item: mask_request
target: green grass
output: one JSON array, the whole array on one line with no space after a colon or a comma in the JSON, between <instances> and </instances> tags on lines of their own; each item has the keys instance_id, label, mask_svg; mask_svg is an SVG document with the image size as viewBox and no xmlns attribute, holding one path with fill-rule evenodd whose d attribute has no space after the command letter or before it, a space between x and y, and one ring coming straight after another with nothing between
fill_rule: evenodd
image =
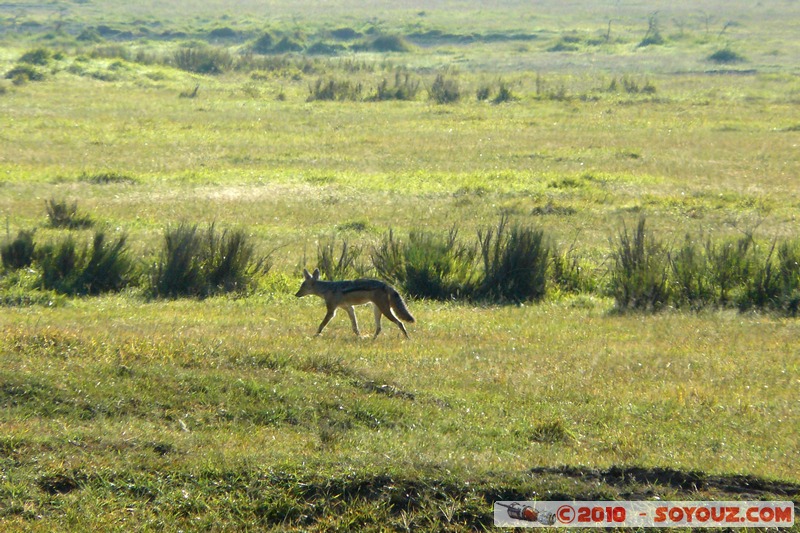
<instances>
[{"instance_id":1,"label":"green grass","mask_svg":"<svg viewBox=\"0 0 800 533\"><path fill-rule=\"evenodd\" d=\"M141 526L163 520L167 525L233 519L233 523L302 524L306 513L317 526L329 517L326 510L311 511L311 503L336 506L354 496L336 484L364 483L361 505L378 506L393 521L405 510L416 520L433 520L437 513L391 497L392 490L430 490L433 503L449 496L468 524L486 519L492 494L519 494L533 489L619 498L621 487L567 487L523 474L533 468L567 465L663 467L720 475L753 474L769 479L797 481L791 425L794 407L793 381L799 369L789 347L797 334L797 324L735 313L669 314L635 318L606 315L601 304L587 308L563 304L479 309L411 303L419 322L407 343L389 330L377 341L353 338L343 317L333 322L322 339L310 337L323 306L286 296L278 298L218 299L147 304L123 297L104 297L50 310L38 309L36 326L26 325L31 311L24 308L3 313L2 401L6 415L2 461L13 469L5 482L3 504L7 517L22 521L41 515L44 524L86 525L89 516L108 526L129 511ZM290 499L287 515L260 514L284 512L270 498ZM661 497L675 496L675 486L651 487ZM162 512L157 518L145 508L153 504Z\"/></svg>"},{"instance_id":2,"label":"green grass","mask_svg":"<svg viewBox=\"0 0 800 533\"><path fill-rule=\"evenodd\" d=\"M491 528L492 501L515 499L800 499L797 418L798 322L778 313L721 309L618 312L607 290L614 246L621 227L646 216L648 230L671 251L680 249L687 234L725 244L751 232L764 251L772 241L794 243L800 201L797 108L800 46L787 21L798 17L795 3L754 7L747 2L674 3L657 18L663 44L640 47L653 7L642 1L611 9L589 1L567 10L563 2L513 2L490 12L467 0L438 9L415 2L347 2L321 7L304 2L271 7L268 21L260 2L190 2L142 6L117 2L28 5L0 16L0 78L21 66L43 77L0 79L0 208L6 245L23 231L35 231L34 242L90 242L90 230L51 227L44 201L54 198L92 218L92 231L123 236L136 273L152 272L167 226L242 228L255 257L269 256L271 268L246 292L198 299L152 300L142 280L118 294L72 298L37 288L38 265L0 272L0 523L8 530L462 530ZM590 289L554 288L539 303L502 306L410 298L410 341L388 326L377 340L355 337L343 312L315 339L325 308L318 299L295 299L301 273L329 243L346 242L366 258L388 233L407 241L411 231L437 238L456 226L467 245L500 219L543 230L553 248L584 271L572 281ZM337 55L247 55L264 32L305 46L338 44ZM194 73L175 67L176 50L196 42L208 43L219 74ZM360 99L307 101L316 81L333 79L363 88ZM409 98L371 101L384 82L400 79L418 85ZM437 76L458 82L459 102L438 104L428 97ZM376 35L396 35L408 49L382 53L363 47ZM707 59L718 50L735 50L744 61L721 65ZM507 88L511 98L478 100L478 90ZM361 36L337 40L331 32L344 27ZM371 333L371 311L357 310L365 331Z\"/></svg>"}]
</instances>

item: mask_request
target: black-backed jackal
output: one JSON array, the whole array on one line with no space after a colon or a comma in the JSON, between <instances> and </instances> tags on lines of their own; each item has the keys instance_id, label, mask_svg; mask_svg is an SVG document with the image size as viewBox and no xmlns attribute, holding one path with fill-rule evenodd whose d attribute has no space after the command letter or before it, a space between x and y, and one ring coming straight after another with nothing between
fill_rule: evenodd
<instances>
[{"instance_id":1,"label":"black-backed jackal","mask_svg":"<svg viewBox=\"0 0 800 533\"><path fill-rule=\"evenodd\" d=\"M335 315L337 308L344 308L350 317L353 330L356 335L360 334L353 306L371 303L373 304L376 327L375 338L381 331L381 316L383 315L396 324L408 339L408 334L404 325L399 319L412 323L415 322L398 291L388 284L379 280L369 279L361 279L346 281L323 281L319 279L320 273L317 268L312 275L304 268L304 280L295 296L315 295L324 299L327 307L327 312L316 334L320 335L328 323Z\"/></svg>"}]
</instances>

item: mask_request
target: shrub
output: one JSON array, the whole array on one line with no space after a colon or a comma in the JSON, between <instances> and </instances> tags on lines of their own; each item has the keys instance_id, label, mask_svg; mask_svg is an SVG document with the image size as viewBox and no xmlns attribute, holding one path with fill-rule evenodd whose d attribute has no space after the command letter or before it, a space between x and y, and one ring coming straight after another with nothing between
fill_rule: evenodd
<instances>
[{"instance_id":1,"label":"shrub","mask_svg":"<svg viewBox=\"0 0 800 533\"><path fill-rule=\"evenodd\" d=\"M80 34L75 39L80 42L94 43L98 43L104 40L99 32L91 28L87 28L82 30Z\"/></svg>"},{"instance_id":2,"label":"shrub","mask_svg":"<svg viewBox=\"0 0 800 533\"><path fill-rule=\"evenodd\" d=\"M48 48L36 48L38 49L31 50L23 54L19 59L19 63L24 63L41 66L46 66L53 58L53 54Z\"/></svg>"},{"instance_id":3,"label":"shrub","mask_svg":"<svg viewBox=\"0 0 800 533\"><path fill-rule=\"evenodd\" d=\"M411 50L411 47L405 39L398 35L380 35L371 40L367 47L376 52L407 52Z\"/></svg>"},{"instance_id":4,"label":"shrub","mask_svg":"<svg viewBox=\"0 0 800 533\"><path fill-rule=\"evenodd\" d=\"M388 233L380 244L372 250L371 258L372 264L379 276L394 283L399 283L405 280L405 269L403 247L402 242L394 238L393 230L390 229Z\"/></svg>"},{"instance_id":5,"label":"shrub","mask_svg":"<svg viewBox=\"0 0 800 533\"><path fill-rule=\"evenodd\" d=\"M740 63L745 61L744 57L729 48L723 48L709 55L707 59L712 62L720 64L725 64Z\"/></svg>"},{"instance_id":6,"label":"shrub","mask_svg":"<svg viewBox=\"0 0 800 533\"><path fill-rule=\"evenodd\" d=\"M340 44L324 42L318 41L307 48L306 53L310 55L335 55L345 50L345 47Z\"/></svg>"},{"instance_id":7,"label":"shrub","mask_svg":"<svg viewBox=\"0 0 800 533\"><path fill-rule=\"evenodd\" d=\"M360 83L354 84L346 80L342 81L331 78L327 80L320 78L313 85L309 85L309 96L306 101L334 101L359 100L362 94L363 88Z\"/></svg>"},{"instance_id":8,"label":"shrub","mask_svg":"<svg viewBox=\"0 0 800 533\"><path fill-rule=\"evenodd\" d=\"M660 32L658 17L658 12L653 12L648 19L648 29L642 40L638 45L638 47L644 47L652 45L661 45L665 42Z\"/></svg>"},{"instance_id":9,"label":"shrub","mask_svg":"<svg viewBox=\"0 0 800 533\"><path fill-rule=\"evenodd\" d=\"M121 236L115 241L107 242L104 232L95 233L91 249L81 271L73 292L80 294L97 294L107 292L116 292L128 285L132 264L128 256L125 234Z\"/></svg>"},{"instance_id":10,"label":"shrub","mask_svg":"<svg viewBox=\"0 0 800 533\"><path fill-rule=\"evenodd\" d=\"M15 239L2 245L0 249L0 255L4 267L11 270L15 270L27 267L31 265L34 256L35 246L33 238L34 232L32 231L21 230Z\"/></svg>"},{"instance_id":11,"label":"shrub","mask_svg":"<svg viewBox=\"0 0 800 533\"><path fill-rule=\"evenodd\" d=\"M611 291L618 309L636 309L657 310L668 303L667 256L663 244L645 231L645 218L641 217L633 233L629 234L627 226L623 225L623 229L619 234L615 248L612 252L613 262L611 269Z\"/></svg>"},{"instance_id":12,"label":"shrub","mask_svg":"<svg viewBox=\"0 0 800 533\"><path fill-rule=\"evenodd\" d=\"M213 223L206 232L207 260L204 270L206 277L206 289L208 293L241 291L248 288L253 273L268 271L267 257L257 258L255 254L255 248L243 230L223 231L221 235L217 235Z\"/></svg>"},{"instance_id":13,"label":"shrub","mask_svg":"<svg viewBox=\"0 0 800 533\"><path fill-rule=\"evenodd\" d=\"M373 101L398 100L414 100L418 92L420 83L418 79L412 79L410 73L397 71L395 74L394 83L391 87L385 77L377 87L375 95L369 99Z\"/></svg>"},{"instance_id":14,"label":"shrub","mask_svg":"<svg viewBox=\"0 0 800 533\"><path fill-rule=\"evenodd\" d=\"M458 231L454 225L446 237L423 231L410 231L408 242L404 250L404 259L405 267L403 287L411 296L439 300L444 300L461 297L470 297L474 291L473 282L474 264L476 253L475 248L464 245L457 240Z\"/></svg>"},{"instance_id":15,"label":"shrub","mask_svg":"<svg viewBox=\"0 0 800 533\"><path fill-rule=\"evenodd\" d=\"M103 231L95 232L91 247L79 248L71 235L57 243L46 245L36 254L42 270L40 283L43 288L65 294L78 295L97 294L118 291L129 284L133 265L128 257L126 239L124 235L109 244Z\"/></svg>"},{"instance_id":16,"label":"shrub","mask_svg":"<svg viewBox=\"0 0 800 533\"><path fill-rule=\"evenodd\" d=\"M202 281L201 264L203 260L200 256L202 248L201 240L197 233L197 226L189 226L181 224L176 228L166 228L162 252L151 281L153 293L157 296L175 297L185 295L195 295L199 294Z\"/></svg>"},{"instance_id":17,"label":"shrub","mask_svg":"<svg viewBox=\"0 0 800 533\"><path fill-rule=\"evenodd\" d=\"M575 252L574 247L570 247L566 252L560 253L554 246L550 252L551 262L551 277L555 285L561 290L568 293L591 292L595 289L595 281L588 275L586 266L579 256Z\"/></svg>"},{"instance_id":18,"label":"shrub","mask_svg":"<svg viewBox=\"0 0 800 533\"><path fill-rule=\"evenodd\" d=\"M706 254L710 267L710 278L715 288L717 301L723 305L729 303L731 299L731 292L735 287L743 286L750 275L753 267L750 251L753 244L752 234L748 233L736 240L728 240L720 245L716 244L709 239L706 245Z\"/></svg>"},{"instance_id":19,"label":"shrub","mask_svg":"<svg viewBox=\"0 0 800 533\"><path fill-rule=\"evenodd\" d=\"M272 52L281 54L279 53L299 52L303 50L303 45L297 41L288 37L284 37L272 48Z\"/></svg>"},{"instance_id":20,"label":"shrub","mask_svg":"<svg viewBox=\"0 0 800 533\"><path fill-rule=\"evenodd\" d=\"M501 82L498 91L498 93L492 101L495 104L497 104L515 101L518 99L512 92L509 86L505 82Z\"/></svg>"},{"instance_id":21,"label":"shrub","mask_svg":"<svg viewBox=\"0 0 800 533\"><path fill-rule=\"evenodd\" d=\"M561 39L553 45L547 48L547 52L571 52L578 51L579 47L574 43L564 39Z\"/></svg>"},{"instance_id":22,"label":"shrub","mask_svg":"<svg viewBox=\"0 0 800 533\"><path fill-rule=\"evenodd\" d=\"M5 74L5 78L12 80L16 84L21 84L30 81L41 81L45 79L45 73L32 65L28 64L19 64L10 70Z\"/></svg>"},{"instance_id":23,"label":"shrub","mask_svg":"<svg viewBox=\"0 0 800 533\"><path fill-rule=\"evenodd\" d=\"M239 33L235 30L229 27L219 27L221 28L216 28L210 31L208 35L211 39L223 40L236 39L239 37Z\"/></svg>"},{"instance_id":24,"label":"shrub","mask_svg":"<svg viewBox=\"0 0 800 533\"><path fill-rule=\"evenodd\" d=\"M457 102L461 98L461 94L458 82L454 79L446 77L440 72L429 89L429 98L439 104L445 104Z\"/></svg>"},{"instance_id":25,"label":"shrub","mask_svg":"<svg viewBox=\"0 0 800 533\"><path fill-rule=\"evenodd\" d=\"M56 244L49 243L42 247L36 255L42 269L40 284L44 288L66 293L72 292L68 289L73 286L78 275L80 259L74 239L71 235Z\"/></svg>"},{"instance_id":26,"label":"shrub","mask_svg":"<svg viewBox=\"0 0 800 533\"><path fill-rule=\"evenodd\" d=\"M673 294L676 306L689 306L696 309L703 307L714 300L714 291L712 282L710 278L710 264L702 246L700 245L687 233L681 248L676 252L668 252L668 258L671 269L674 289Z\"/></svg>"},{"instance_id":27,"label":"shrub","mask_svg":"<svg viewBox=\"0 0 800 533\"><path fill-rule=\"evenodd\" d=\"M483 279L477 292L480 296L491 300L513 302L536 301L545 297L547 279L546 274L548 262L549 248L545 243L543 231L528 227L515 226L508 230L508 218L503 216L496 227L479 231L478 238L484 266Z\"/></svg>"},{"instance_id":28,"label":"shrub","mask_svg":"<svg viewBox=\"0 0 800 533\"><path fill-rule=\"evenodd\" d=\"M331 36L336 39L341 40L353 40L362 36L362 34L353 29L349 27L343 27L331 31Z\"/></svg>"},{"instance_id":29,"label":"shrub","mask_svg":"<svg viewBox=\"0 0 800 533\"><path fill-rule=\"evenodd\" d=\"M93 223L91 219L88 215L78 213L77 205L77 201L69 205L66 200L57 201L52 198L45 202L46 212L50 226L54 228L80 229L90 227Z\"/></svg>"},{"instance_id":30,"label":"shrub","mask_svg":"<svg viewBox=\"0 0 800 533\"><path fill-rule=\"evenodd\" d=\"M349 279L355 277L362 277L365 269L359 266L357 262L360 257L362 252L361 248L349 246L346 240L342 242L341 252L336 254L335 243L331 241L325 244L318 245L317 256L317 265L324 278L331 280L336 280Z\"/></svg>"},{"instance_id":31,"label":"shrub","mask_svg":"<svg viewBox=\"0 0 800 533\"><path fill-rule=\"evenodd\" d=\"M219 235L212 223L206 231L199 231L196 225L192 226L181 224L175 228L167 228L160 257L151 276L151 290L154 295L160 297L196 296L204 297L223 292L243 291L249 288L254 274L269 270L268 257L257 258L254 249L247 236L242 230L224 231Z\"/></svg>"},{"instance_id":32,"label":"shrub","mask_svg":"<svg viewBox=\"0 0 800 533\"><path fill-rule=\"evenodd\" d=\"M657 31L644 37L637 47L644 47L654 45L664 45L665 41L661 34Z\"/></svg>"},{"instance_id":33,"label":"shrub","mask_svg":"<svg viewBox=\"0 0 800 533\"><path fill-rule=\"evenodd\" d=\"M274 45L274 38L269 32L265 32L255 41L251 48L253 52L260 54L267 54L271 52Z\"/></svg>"},{"instance_id":34,"label":"shrub","mask_svg":"<svg viewBox=\"0 0 800 533\"><path fill-rule=\"evenodd\" d=\"M778 248L778 271L780 290L780 299L779 304L783 311L792 316L796 316L800 310L800 243L795 242L783 242Z\"/></svg>"},{"instance_id":35,"label":"shrub","mask_svg":"<svg viewBox=\"0 0 800 533\"><path fill-rule=\"evenodd\" d=\"M753 258L748 266L746 277L742 280L744 289L738 299L739 309L747 309L752 307L761 308L775 308L780 307L781 281L778 270L773 263L773 256L776 245L774 241L766 256L759 259L755 251L757 247L753 246Z\"/></svg>"},{"instance_id":36,"label":"shrub","mask_svg":"<svg viewBox=\"0 0 800 533\"><path fill-rule=\"evenodd\" d=\"M454 225L445 237L427 231L411 231L407 242L403 243L395 239L391 230L380 245L372 251L372 259L373 265L380 276L399 284L410 296L443 300L459 297L471 297L474 292L474 264L476 253L475 248L464 245L457 238L458 232Z\"/></svg>"},{"instance_id":37,"label":"shrub","mask_svg":"<svg viewBox=\"0 0 800 533\"><path fill-rule=\"evenodd\" d=\"M178 49L173 56L173 61L177 68L185 71L204 74L219 74L230 70L233 66L234 61L232 55L226 49L204 45L192 45Z\"/></svg>"}]
</instances>

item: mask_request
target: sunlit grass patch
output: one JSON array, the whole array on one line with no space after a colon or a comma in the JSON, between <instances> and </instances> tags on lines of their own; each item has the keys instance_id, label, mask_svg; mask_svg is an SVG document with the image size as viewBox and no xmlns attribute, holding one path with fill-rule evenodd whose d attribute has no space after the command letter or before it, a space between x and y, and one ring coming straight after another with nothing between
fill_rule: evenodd
<instances>
[{"instance_id":1,"label":"sunlit grass patch","mask_svg":"<svg viewBox=\"0 0 800 533\"><path fill-rule=\"evenodd\" d=\"M631 2L612 20L590 9L567 12L563 3L512 4L488 12L476 5L390 9L377 21L374 5L321 5L304 1L274 5L267 25L259 2L240 1L234 14L209 1L190 5L191 21L160 5L74 3L66 14L46 4L9 18L0 52L0 80L0 214L4 223L4 270L0 271L0 464L0 514L5 528L24 530L203 529L479 530L491 527L491 501L503 499L737 499L798 499L796 408L797 208L796 41L785 22L797 14L790 3L761 10L729 1L724 21L677 2L660 20L644 2ZM316 338L323 302L295 298L303 266L328 268L331 277L377 276L366 262L388 233L398 242L414 240L417 272L430 288L444 272L445 290L406 300L416 320L406 341L396 329L357 339L343 312ZM146 280L158 263L165 229L177 225L243 229L254 258L269 255L272 268L251 277L244 292L201 291L203 298L153 299ZM36 288L43 275L36 251L73 238L75 259L93 244L84 228L51 227L43 203L48 198L77 202L109 245L122 233L138 278L120 293L76 297ZM477 278L457 264L479 236L506 216L510 226L541 230L547 291L542 299L506 297L503 304L461 297ZM665 257L669 300L657 312L618 312L610 270L642 216ZM721 49L735 50L747 63L716 63L708 57ZM202 271L238 257L222 246ZM498 291L517 271L497 268L491 287ZM372 309L356 307L361 324L372 325Z\"/></svg>"}]
</instances>

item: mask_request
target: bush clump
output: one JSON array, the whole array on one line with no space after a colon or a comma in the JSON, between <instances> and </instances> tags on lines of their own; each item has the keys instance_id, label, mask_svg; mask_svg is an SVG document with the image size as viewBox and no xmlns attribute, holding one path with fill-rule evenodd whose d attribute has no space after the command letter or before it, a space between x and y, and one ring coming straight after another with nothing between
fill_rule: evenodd
<instances>
[{"instance_id":1,"label":"bush clump","mask_svg":"<svg viewBox=\"0 0 800 533\"><path fill-rule=\"evenodd\" d=\"M21 230L15 239L5 243L0 248L0 256L2 259L2 263L5 268L11 270L16 270L30 266L33 262L35 249L34 236L34 231Z\"/></svg>"},{"instance_id":2,"label":"bush clump","mask_svg":"<svg viewBox=\"0 0 800 533\"><path fill-rule=\"evenodd\" d=\"M380 276L400 285L408 294L414 297L442 300L457 298L471 298L474 293L474 266L476 254L475 248L465 245L458 240L458 229L454 226L445 237L428 231L412 230L406 242L395 239L391 230L381 244L373 250L372 259L373 265Z\"/></svg>"},{"instance_id":3,"label":"bush clump","mask_svg":"<svg viewBox=\"0 0 800 533\"><path fill-rule=\"evenodd\" d=\"M633 232L629 233L627 226L623 225L623 229L619 232L617 241L612 252L613 263L611 269L611 291L618 309L658 310L668 303L669 294L667 252L663 244L645 230L645 218L641 217Z\"/></svg>"},{"instance_id":4,"label":"bush clump","mask_svg":"<svg viewBox=\"0 0 800 533\"><path fill-rule=\"evenodd\" d=\"M335 242L332 240L325 243L319 243L317 253L317 265L323 277L328 280L340 280L363 276L365 269L359 262L362 251L360 247L350 245L346 240L342 241L341 252L337 253Z\"/></svg>"},{"instance_id":5,"label":"bush clump","mask_svg":"<svg viewBox=\"0 0 800 533\"><path fill-rule=\"evenodd\" d=\"M389 34L385 35L379 35L372 39L367 45L370 50L377 52L407 52L411 50L411 46L402 36Z\"/></svg>"},{"instance_id":6,"label":"bush clump","mask_svg":"<svg viewBox=\"0 0 800 533\"><path fill-rule=\"evenodd\" d=\"M378 85L376 89L375 95L369 99L373 101L402 100L415 100L420 86L420 81L412 77L410 73L398 71L395 74L393 86L389 84L388 80L384 78Z\"/></svg>"},{"instance_id":7,"label":"bush clump","mask_svg":"<svg viewBox=\"0 0 800 533\"><path fill-rule=\"evenodd\" d=\"M44 66L48 65L55 55L48 48L41 48L34 49L25 53L19 58L18 62L33 65Z\"/></svg>"},{"instance_id":8,"label":"bush clump","mask_svg":"<svg viewBox=\"0 0 800 533\"><path fill-rule=\"evenodd\" d=\"M275 40L271 33L266 32L259 37L258 37L251 47L251 49L254 53L261 54L270 54L275 43Z\"/></svg>"},{"instance_id":9,"label":"bush clump","mask_svg":"<svg viewBox=\"0 0 800 533\"><path fill-rule=\"evenodd\" d=\"M707 59L712 62L720 64L732 64L744 62L745 58L743 56L729 48L723 48L709 55Z\"/></svg>"},{"instance_id":10,"label":"bush clump","mask_svg":"<svg viewBox=\"0 0 800 533\"><path fill-rule=\"evenodd\" d=\"M130 283L132 271L132 263L129 257L125 234L110 242L103 231L97 231L90 246L79 247L71 234L55 244L46 244L36 253L41 269L40 284L42 288L70 295L93 295L121 290Z\"/></svg>"},{"instance_id":11,"label":"bush clump","mask_svg":"<svg viewBox=\"0 0 800 533\"><path fill-rule=\"evenodd\" d=\"M326 80L322 78L318 78L314 84L309 86L309 95L306 101L357 101L362 98L363 86L359 83L353 83L347 80L339 80L332 78Z\"/></svg>"},{"instance_id":12,"label":"bush clump","mask_svg":"<svg viewBox=\"0 0 800 533\"><path fill-rule=\"evenodd\" d=\"M78 212L77 201L70 204L65 200L56 200L52 198L45 202L45 207L49 225L54 228L81 229L92 226L93 222L89 215Z\"/></svg>"},{"instance_id":13,"label":"bush clump","mask_svg":"<svg viewBox=\"0 0 800 533\"><path fill-rule=\"evenodd\" d=\"M702 245L687 234L682 245L675 251L669 251L668 258L671 270L673 292L672 296L676 306L697 309L704 307L714 301L714 287L710 277L711 267Z\"/></svg>"},{"instance_id":14,"label":"bush clump","mask_svg":"<svg viewBox=\"0 0 800 533\"><path fill-rule=\"evenodd\" d=\"M46 77L45 73L40 69L33 65L27 64L18 64L5 74L5 78L13 81L13 83L19 85L29 81L43 81Z\"/></svg>"},{"instance_id":15,"label":"bush clump","mask_svg":"<svg viewBox=\"0 0 800 533\"><path fill-rule=\"evenodd\" d=\"M266 257L260 258L256 256L254 247L244 230L223 231L220 235L213 224L205 230L201 230L195 225L180 224L176 227L167 228L160 257L151 276L151 291L155 296L172 298L182 296L206 297L214 294L247 290L250 286L255 273L269 271L269 265Z\"/></svg>"},{"instance_id":16,"label":"bush clump","mask_svg":"<svg viewBox=\"0 0 800 533\"><path fill-rule=\"evenodd\" d=\"M483 279L478 289L478 294L485 298L497 301L513 302L517 303L540 300L545 296L547 284L547 269L550 250L545 241L543 230L515 225L509 229L507 217L502 217L496 228L490 228L479 232L479 244L484 267Z\"/></svg>"},{"instance_id":17,"label":"bush clump","mask_svg":"<svg viewBox=\"0 0 800 533\"><path fill-rule=\"evenodd\" d=\"M499 86L497 95L493 98L492 103L497 104L512 102L518 100L518 99L513 93L509 85L502 81Z\"/></svg>"},{"instance_id":18,"label":"bush clump","mask_svg":"<svg viewBox=\"0 0 800 533\"><path fill-rule=\"evenodd\" d=\"M573 246L564 252L561 252L557 247L553 246L550 252L550 278L555 286L561 291L567 293L593 292L597 286L597 281L589 273L590 269L585 260L578 255Z\"/></svg>"},{"instance_id":19,"label":"bush clump","mask_svg":"<svg viewBox=\"0 0 800 533\"><path fill-rule=\"evenodd\" d=\"M230 70L234 64L234 58L228 50L223 48L197 44L180 48L173 54L173 61L176 67L185 71L203 74L220 74Z\"/></svg>"},{"instance_id":20,"label":"bush clump","mask_svg":"<svg viewBox=\"0 0 800 533\"><path fill-rule=\"evenodd\" d=\"M447 104L457 102L461 97L461 91L458 82L453 78L448 77L440 73L437 76L429 89L429 99L439 104Z\"/></svg>"},{"instance_id":21,"label":"bush clump","mask_svg":"<svg viewBox=\"0 0 800 533\"><path fill-rule=\"evenodd\" d=\"M220 27L212 30L208 33L209 38L219 40L227 40L236 39L239 37L239 33L235 30L229 27Z\"/></svg>"},{"instance_id":22,"label":"bush clump","mask_svg":"<svg viewBox=\"0 0 800 533\"><path fill-rule=\"evenodd\" d=\"M779 244L777 256L777 272L778 276L777 281L778 289L776 306L791 316L796 316L800 310L800 242L792 241Z\"/></svg>"},{"instance_id":23,"label":"bush clump","mask_svg":"<svg viewBox=\"0 0 800 533\"><path fill-rule=\"evenodd\" d=\"M282 38L278 43L276 43L272 49L272 52L280 54L285 53L295 52L299 52L303 50L304 46L298 41L287 36Z\"/></svg>"},{"instance_id":24,"label":"bush clump","mask_svg":"<svg viewBox=\"0 0 800 533\"><path fill-rule=\"evenodd\" d=\"M747 233L743 236L734 240L727 240L721 243L716 243L709 239L706 245L706 259L709 264L709 277L714 289L714 297L719 304L726 305L733 300L732 292L743 285L751 276L754 270L757 250L751 233Z\"/></svg>"}]
</instances>

